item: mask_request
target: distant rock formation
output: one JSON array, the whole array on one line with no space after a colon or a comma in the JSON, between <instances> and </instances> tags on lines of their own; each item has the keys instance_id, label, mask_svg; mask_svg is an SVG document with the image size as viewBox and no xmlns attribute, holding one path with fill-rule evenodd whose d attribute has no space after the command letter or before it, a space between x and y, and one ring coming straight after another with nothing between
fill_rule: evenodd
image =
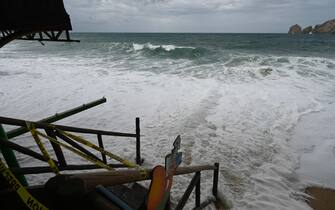
<instances>
[{"instance_id":1,"label":"distant rock formation","mask_svg":"<svg viewBox=\"0 0 335 210\"><path fill-rule=\"evenodd\" d=\"M292 26L291 26L288 33L291 34L298 34L302 33L302 29L300 25L296 24Z\"/></svg>"},{"instance_id":2,"label":"distant rock formation","mask_svg":"<svg viewBox=\"0 0 335 210\"><path fill-rule=\"evenodd\" d=\"M335 31L335 19L327 21L326 22L320 25L316 25L314 29L313 28L313 33L334 33Z\"/></svg>"},{"instance_id":3,"label":"distant rock formation","mask_svg":"<svg viewBox=\"0 0 335 210\"><path fill-rule=\"evenodd\" d=\"M291 34L298 34L302 33L306 34L315 33L330 33L335 34L335 19L324 22L324 23L316 25L314 28L311 26L309 26L305 28L302 30L300 26L297 24L291 26L288 33Z\"/></svg>"},{"instance_id":4,"label":"distant rock formation","mask_svg":"<svg viewBox=\"0 0 335 210\"><path fill-rule=\"evenodd\" d=\"M308 34L313 32L313 27L311 26L306 26L308 27L304 28L302 32L305 34Z\"/></svg>"}]
</instances>

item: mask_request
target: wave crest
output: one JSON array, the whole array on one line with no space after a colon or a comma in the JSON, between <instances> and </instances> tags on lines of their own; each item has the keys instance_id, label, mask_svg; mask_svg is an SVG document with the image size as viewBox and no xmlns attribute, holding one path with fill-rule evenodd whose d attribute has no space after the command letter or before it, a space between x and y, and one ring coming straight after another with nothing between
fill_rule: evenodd
<instances>
[{"instance_id":1,"label":"wave crest","mask_svg":"<svg viewBox=\"0 0 335 210\"><path fill-rule=\"evenodd\" d=\"M167 51L172 51L176 49L196 49L195 47L175 46L177 45L154 45L150 43L143 44L139 44L133 43L133 49L136 51L146 49L154 50L157 49L163 49Z\"/></svg>"},{"instance_id":2,"label":"wave crest","mask_svg":"<svg viewBox=\"0 0 335 210\"><path fill-rule=\"evenodd\" d=\"M132 50L138 52L142 52L146 55L151 56L166 57L178 59L187 58L197 58L202 56L206 53L205 49L186 46L166 45L154 45L150 43L141 44L133 43L132 46Z\"/></svg>"}]
</instances>

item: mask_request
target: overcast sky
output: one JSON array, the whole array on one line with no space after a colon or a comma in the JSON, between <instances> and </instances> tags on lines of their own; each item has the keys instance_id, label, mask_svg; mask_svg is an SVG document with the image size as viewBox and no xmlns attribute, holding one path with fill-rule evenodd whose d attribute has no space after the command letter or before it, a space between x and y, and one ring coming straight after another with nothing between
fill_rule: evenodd
<instances>
[{"instance_id":1,"label":"overcast sky","mask_svg":"<svg viewBox=\"0 0 335 210\"><path fill-rule=\"evenodd\" d=\"M290 25L297 23L304 27L308 25L314 25L335 18L335 0L64 0L65 6L71 17L74 31L87 32L192 32L281 32L286 33Z\"/></svg>"}]
</instances>

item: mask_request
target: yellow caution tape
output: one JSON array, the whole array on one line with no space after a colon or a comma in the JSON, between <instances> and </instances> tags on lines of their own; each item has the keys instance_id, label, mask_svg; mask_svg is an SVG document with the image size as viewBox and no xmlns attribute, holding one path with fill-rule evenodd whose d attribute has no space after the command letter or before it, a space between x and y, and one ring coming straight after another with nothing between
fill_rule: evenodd
<instances>
[{"instance_id":1,"label":"yellow caution tape","mask_svg":"<svg viewBox=\"0 0 335 210\"><path fill-rule=\"evenodd\" d=\"M108 170L113 170L113 168L99 160L97 160L86 154L63 143L62 143L55 139L36 130L33 123L27 123L27 128L30 130L33 137L38 145L44 156L47 159L51 169L58 175L59 171L54 161L50 157L47 152L42 142L39 137L39 135L50 140L50 141L55 143L69 150L87 160L99 166ZM109 157L118 161L130 168L135 168L140 171L141 175L144 177L148 177L148 173L145 169L138 165L109 152L90 142L79 136L74 135L68 132L63 131L59 129L54 126L50 125L53 129L73 140L83 144L102 153Z\"/></svg>"},{"instance_id":2,"label":"yellow caution tape","mask_svg":"<svg viewBox=\"0 0 335 210\"><path fill-rule=\"evenodd\" d=\"M55 174L59 174L59 170L57 166L53 160L50 157L47 151L44 146L42 141L40 139L37 133L37 131L34 125L34 124L26 122L27 127L30 131L37 144L43 155L45 159L48 163L51 169Z\"/></svg>"},{"instance_id":3,"label":"yellow caution tape","mask_svg":"<svg viewBox=\"0 0 335 210\"><path fill-rule=\"evenodd\" d=\"M78 142L83 144L100 152L108 156L113 159L114 159L122 163L128 167L138 169L143 177L147 177L148 175L146 170L140 166L136 164L122 158L116 155L109 152L98 146L83 138L79 136L74 135L68 132L62 131L56 128L57 131L66 136Z\"/></svg>"},{"instance_id":4,"label":"yellow caution tape","mask_svg":"<svg viewBox=\"0 0 335 210\"><path fill-rule=\"evenodd\" d=\"M69 150L85 159L99 166L108 170L113 170L113 168L106 164L101 161L97 160L86 154L71 147L55 139L40 132L36 130L35 132L39 135L50 140L51 141Z\"/></svg>"},{"instance_id":5,"label":"yellow caution tape","mask_svg":"<svg viewBox=\"0 0 335 210\"><path fill-rule=\"evenodd\" d=\"M42 210L48 210L48 208L46 207L30 194L23 186L13 174L6 166L2 161L0 158L0 172L9 184L17 193L27 207L32 210L37 210L35 209Z\"/></svg>"}]
</instances>

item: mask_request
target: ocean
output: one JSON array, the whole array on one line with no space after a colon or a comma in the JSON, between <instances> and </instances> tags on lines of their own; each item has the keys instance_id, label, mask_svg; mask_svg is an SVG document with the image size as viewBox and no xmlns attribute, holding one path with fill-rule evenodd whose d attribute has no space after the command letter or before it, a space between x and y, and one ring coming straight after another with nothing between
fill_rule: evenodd
<instances>
[{"instance_id":1,"label":"ocean","mask_svg":"<svg viewBox=\"0 0 335 210\"><path fill-rule=\"evenodd\" d=\"M335 188L335 105L335 35L306 35L292 36L284 34L191 34L129 33L74 33L71 38L80 39L81 43L47 43L43 47L39 42L16 41L0 49L0 116L37 120L105 96L107 103L57 122L61 124L125 132L135 132L135 117L141 117L142 155L145 160L144 166L149 167L164 163L164 157L172 148L173 139L179 134L182 138L183 165L191 165L220 163L219 189L221 197L235 209L310 209L305 201L304 187L313 185ZM135 142L131 139L104 137L105 147L117 154L131 160L135 158ZM182 195L190 180L189 176L175 178L173 201ZM212 173L204 173L201 178L203 200L211 196ZM32 138L27 134L13 140L38 151ZM43 165L28 157L17 154L22 166ZM30 175L27 180L32 184L40 184L52 175L40 176ZM82 163L81 159L67 152L66 155L73 163Z\"/></svg>"}]
</instances>

